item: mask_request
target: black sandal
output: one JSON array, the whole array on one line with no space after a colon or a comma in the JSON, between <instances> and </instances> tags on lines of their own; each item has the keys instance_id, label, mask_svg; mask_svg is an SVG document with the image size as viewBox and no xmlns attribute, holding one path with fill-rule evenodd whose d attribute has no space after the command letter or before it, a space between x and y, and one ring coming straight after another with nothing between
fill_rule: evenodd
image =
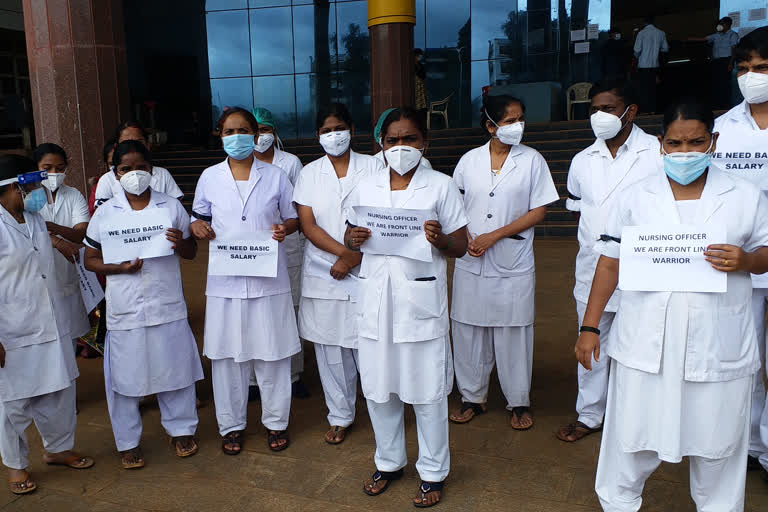
<instances>
[{"instance_id":1,"label":"black sandal","mask_svg":"<svg viewBox=\"0 0 768 512\"><path fill-rule=\"evenodd\" d=\"M287 431L274 431L270 430L267 437L268 445L269 449L274 452L282 451L288 447L290 443L289 437ZM277 442L282 440L286 440L285 444L281 445ZM274 442L275 446L272 446Z\"/></svg>"},{"instance_id":2,"label":"black sandal","mask_svg":"<svg viewBox=\"0 0 768 512\"><path fill-rule=\"evenodd\" d=\"M401 479L404 473L402 468L393 472L386 472L377 470L372 476L373 483L372 488L376 488L378 481L385 480L386 484L377 492L371 492L364 483L363 492L369 496L377 496L385 492L391 482Z\"/></svg>"},{"instance_id":3,"label":"black sandal","mask_svg":"<svg viewBox=\"0 0 768 512\"><path fill-rule=\"evenodd\" d=\"M222 437L222 451L226 454L232 456L238 455L242 452L243 436L243 431L232 431ZM225 447L228 445L236 446L239 448L236 450Z\"/></svg>"},{"instance_id":4,"label":"black sandal","mask_svg":"<svg viewBox=\"0 0 768 512\"><path fill-rule=\"evenodd\" d=\"M486 406L483 404L468 402L463 402L459 412L460 415L464 415L466 412L471 410L474 413L466 419L462 418L457 418L453 413L449 417L450 421L459 424L464 424L470 422L476 416L482 414L486 412Z\"/></svg>"},{"instance_id":5,"label":"black sandal","mask_svg":"<svg viewBox=\"0 0 768 512\"><path fill-rule=\"evenodd\" d=\"M516 427L510 423L513 429L520 431L530 430L534 425L534 419L532 414L530 411L530 407L526 406L518 406L513 408L511 412L513 416L517 418L518 423L520 422L524 414L528 413L531 419L531 424L527 427Z\"/></svg>"},{"instance_id":6,"label":"black sandal","mask_svg":"<svg viewBox=\"0 0 768 512\"><path fill-rule=\"evenodd\" d=\"M420 508L428 508L434 506L438 504L442 501L442 494L439 500L432 504L425 504L426 500L426 495L432 492L443 492L444 482L428 482L422 481L420 486L421 500L420 502L414 501L413 503L415 507Z\"/></svg>"}]
</instances>

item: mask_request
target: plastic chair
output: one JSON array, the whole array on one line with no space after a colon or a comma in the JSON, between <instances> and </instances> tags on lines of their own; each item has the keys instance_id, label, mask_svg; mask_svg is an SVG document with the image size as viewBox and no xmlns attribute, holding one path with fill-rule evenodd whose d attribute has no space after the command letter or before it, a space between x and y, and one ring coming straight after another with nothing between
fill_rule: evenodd
<instances>
[{"instance_id":1,"label":"plastic chair","mask_svg":"<svg viewBox=\"0 0 768 512\"><path fill-rule=\"evenodd\" d=\"M572 85L566 90L567 102L567 107L568 119L569 121L573 119L573 106L577 104L592 103L588 96L593 84L588 82L580 82Z\"/></svg>"},{"instance_id":2,"label":"plastic chair","mask_svg":"<svg viewBox=\"0 0 768 512\"><path fill-rule=\"evenodd\" d=\"M434 102L430 102L429 109L427 115L427 128L431 130L431 119L432 115L439 115L443 117L446 129L449 128L448 113L448 104L454 93L452 92L451 94L442 100Z\"/></svg>"}]
</instances>

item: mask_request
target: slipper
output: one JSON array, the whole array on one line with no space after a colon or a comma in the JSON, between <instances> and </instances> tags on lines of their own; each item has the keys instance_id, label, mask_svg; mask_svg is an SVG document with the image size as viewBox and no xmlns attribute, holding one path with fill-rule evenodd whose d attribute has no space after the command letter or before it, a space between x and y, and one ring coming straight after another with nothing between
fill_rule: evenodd
<instances>
[{"instance_id":1,"label":"slipper","mask_svg":"<svg viewBox=\"0 0 768 512\"><path fill-rule=\"evenodd\" d=\"M442 492L444 486L444 482L428 482L422 481L420 487L420 499L416 497L413 501L414 506L418 508L428 508L436 505L440 503L442 499ZM426 504L426 495L433 492L440 492L441 494L440 499L432 504Z\"/></svg>"},{"instance_id":2,"label":"slipper","mask_svg":"<svg viewBox=\"0 0 768 512\"><path fill-rule=\"evenodd\" d=\"M287 431L268 431L267 441L269 449L274 452L282 451L288 447L290 443L289 437ZM282 445L277 442L281 440L287 441ZM272 446L274 443L276 446Z\"/></svg>"},{"instance_id":3,"label":"slipper","mask_svg":"<svg viewBox=\"0 0 768 512\"><path fill-rule=\"evenodd\" d=\"M173 445L175 449L176 455L181 458L188 457L194 455L199 451L199 447L196 441L193 436L181 436L170 438L170 441ZM184 448L184 443L188 441L190 442L191 446L187 448Z\"/></svg>"},{"instance_id":4,"label":"slipper","mask_svg":"<svg viewBox=\"0 0 768 512\"><path fill-rule=\"evenodd\" d=\"M384 493L387 489L392 481L395 481L401 479L404 473L402 468L393 472L375 471L372 476L372 489L376 489L379 481L384 480L387 482L376 493L368 489L365 483L362 491L369 496L377 496Z\"/></svg>"},{"instance_id":5,"label":"slipper","mask_svg":"<svg viewBox=\"0 0 768 512\"><path fill-rule=\"evenodd\" d=\"M28 473L26 479L23 481L9 481L9 487L11 492L16 495L22 495L31 493L37 489L36 483L32 480Z\"/></svg>"},{"instance_id":6,"label":"slipper","mask_svg":"<svg viewBox=\"0 0 768 512\"><path fill-rule=\"evenodd\" d=\"M232 456L238 455L242 452L243 438L243 431L233 431L228 433L222 437L222 451L226 454ZM232 445L234 448L235 446L239 449L230 449L226 448L226 445Z\"/></svg>"},{"instance_id":7,"label":"slipper","mask_svg":"<svg viewBox=\"0 0 768 512\"><path fill-rule=\"evenodd\" d=\"M72 452L70 456L63 460L58 461L49 459L51 454L45 454L43 457L43 461L48 465L60 465L75 469L87 469L94 466L95 462L93 458L87 456L83 456Z\"/></svg>"},{"instance_id":8,"label":"slipper","mask_svg":"<svg viewBox=\"0 0 768 512\"><path fill-rule=\"evenodd\" d=\"M485 404L481 404L469 402L463 402L462 406L459 410L453 413L449 416L450 421L460 424L468 423L470 421L476 416L486 412L486 408Z\"/></svg>"},{"instance_id":9,"label":"slipper","mask_svg":"<svg viewBox=\"0 0 768 512\"><path fill-rule=\"evenodd\" d=\"M143 458L143 454L140 446L132 449L120 452L121 456L121 462L123 469L139 469L145 467L145 462Z\"/></svg>"},{"instance_id":10,"label":"slipper","mask_svg":"<svg viewBox=\"0 0 768 512\"><path fill-rule=\"evenodd\" d=\"M585 424L579 421L569 424L560 428L556 435L559 440L566 442L575 442L587 436L602 430L602 425L598 427L594 428L589 427ZM574 437L571 439L568 437Z\"/></svg>"},{"instance_id":11,"label":"slipper","mask_svg":"<svg viewBox=\"0 0 768 512\"><path fill-rule=\"evenodd\" d=\"M533 417L528 406L519 406L517 407L513 407L512 411L513 419L516 417L519 424L521 422L523 415L527 413L531 419L531 424L526 427L518 427L513 424L512 421L510 423L512 428L519 431L523 431L528 430L534 426Z\"/></svg>"},{"instance_id":12,"label":"slipper","mask_svg":"<svg viewBox=\"0 0 768 512\"><path fill-rule=\"evenodd\" d=\"M347 428L339 426L332 426L330 430L325 434L325 440L328 444L335 445L342 443L345 439L347 431ZM331 434L330 441L329 438L329 434Z\"/></svg>"}]
</instances>

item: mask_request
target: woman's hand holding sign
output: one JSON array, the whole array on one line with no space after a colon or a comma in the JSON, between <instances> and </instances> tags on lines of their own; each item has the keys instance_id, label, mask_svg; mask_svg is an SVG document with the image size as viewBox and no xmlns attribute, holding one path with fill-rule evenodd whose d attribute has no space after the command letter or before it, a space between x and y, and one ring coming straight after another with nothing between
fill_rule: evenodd
<instances>
[{"instance_id":1,"label":"woman's hand holding sign","mask_svg":"<svg viewBox=\"0 0 768 512\"><path fill-rule=\"evenodd\" d=\"M143 266L143 259L137 259L131 262L124 262L119 265L120 273L127 274L133 274L138 272Z\"/></svg>"},{"instance_id":2,"label":"woman's hand holding sign","mask_svg":"<svg viewBox=\"0 0 768 512\"><path fill-rule=\"evenodd\" d=\"M359 250L363 243L370 238L371 234L370 230L366 228L356 227L352 227L347 229L347 245L349 249L355 250Z\"/></svg>"},{"instance_id":3,"label":"woman's hand holding sign","mask_svg":"<svg viewBox=\"0 0 768 512\"><path fill-rule=\"evenodd\" d=\"M704 254L708 262L718 271L725 272L750 271L752 267L752 253L748 253L739 247L727 244L714 244L708 246Z\"/></svg>"},{"instance_id":4,"label":"woman's hand holding sign","mask_svg":"<svg viewBox=\"0 0 768 512\"><path fill-rule=\"evenodd\" d=\"M216 234L208 222L200 220L196 220L190 224L190 230L192 235L198 240L213 240L216 238Z\"/></svg>"}]
</instances>

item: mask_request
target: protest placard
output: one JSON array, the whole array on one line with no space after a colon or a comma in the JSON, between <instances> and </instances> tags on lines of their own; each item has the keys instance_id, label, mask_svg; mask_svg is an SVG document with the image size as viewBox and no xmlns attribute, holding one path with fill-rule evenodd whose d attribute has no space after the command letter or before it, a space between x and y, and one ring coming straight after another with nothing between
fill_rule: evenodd
<instances>
[{"instance_id":1,"label":"protest placard","mask_svg":"<svg viewBox=\"0 0 768 512\"><path fill-rule=\"evenodd\" d=\"M109 217L103 223L101 229L101 246L104 264L116 264L137 259L145 259L175 254L171 242L166 239L166 232L172 225L169 209L164 208L146 208L146 209Z\"/></svg>"},{"instance_id":2,"label":"protest placard","mask_svg":"<svg viewBox=\"0 0 768 512\"><path fill-rule=\"evenodd\" d=\"M278 251L278 242L272 238L272 231L257 231L240 236L236 239L221 240L217 239L211 241L209 245L209 258L208 271L209 275L230 276L277 277Z\"/></svg>"},{"instance_id":3,"label":"protest placard","mask_svg":"<svg viewBox=\"0 0 768 512\"><path fill-rule=\"evenodd\" d=\"M362 253L399 256L424 261L432 261L431 245L426 239L423 226L425 221L437 219L436 213L430 210L403 209L361 206L354 207L359 226L371 230L371 236L361 247Z\"/></svg>"}]
</instances>

